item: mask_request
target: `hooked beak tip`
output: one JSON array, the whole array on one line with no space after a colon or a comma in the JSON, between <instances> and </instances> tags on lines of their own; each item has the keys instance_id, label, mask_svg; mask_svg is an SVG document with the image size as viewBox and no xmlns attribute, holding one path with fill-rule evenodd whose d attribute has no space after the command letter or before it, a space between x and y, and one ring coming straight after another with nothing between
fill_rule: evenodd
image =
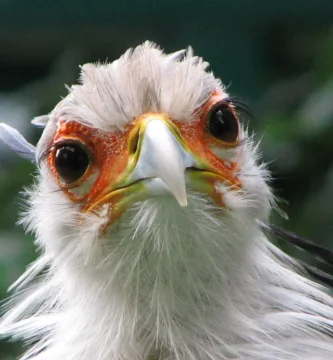
<instances>
[{"instance_id":1,"label":"hooked beak tip","mask_svg":"<svg viewBox=\"0 0 333 360\"><path fill-rule=\"evenodd\" d=\"M187 198L183 199L178 200L178 202L181 207L187 207L188 203Z\"/></svg>"},{"instance_id":2,"label":"hooked beak tip","mask_svg":"<svg viewBox=\"0 0 333 360\"><path fill-rule=\"evenodd\" d=\"M181 196L175 196L175 198L181 207L187 207L188 203L186 192L185 193L180 195Z\"/></svg>"}]
</instances>

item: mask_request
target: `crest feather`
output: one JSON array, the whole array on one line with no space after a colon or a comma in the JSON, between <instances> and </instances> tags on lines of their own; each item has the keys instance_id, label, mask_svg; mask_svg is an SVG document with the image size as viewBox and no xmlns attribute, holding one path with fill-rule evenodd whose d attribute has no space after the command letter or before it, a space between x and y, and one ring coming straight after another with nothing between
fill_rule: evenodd
<instances>
[{"instance_id":1,"label":"crest feather","mask_svg":"<svg viewBox=\"0 0 333 360\"><path fill-rule=\"evenodd\" d=\"M200 57L194 56L191 48L173 53L169 55L163 53L154 43L146 42L136 48L128 50L123 56L111 63L84 64L81 68L80 84L72 86L69 94L59 105L56 109L55 116L64 120L75 120L106 131L123 128L129 121L147 111L155 111L168 113L171 118L178 120L191 120L196 109L215 91L220 91L226 95L220 81L214 77L212 73L206 71L209 64L203 61Z\"/></svg>"}]
</instances>

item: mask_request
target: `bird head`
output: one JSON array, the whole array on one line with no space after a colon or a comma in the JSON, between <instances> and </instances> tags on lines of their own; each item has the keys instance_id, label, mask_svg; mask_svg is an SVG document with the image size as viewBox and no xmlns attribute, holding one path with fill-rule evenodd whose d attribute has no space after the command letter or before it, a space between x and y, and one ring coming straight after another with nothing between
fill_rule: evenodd
<instances>
[{"instance_id":1,"label":"bird head","mask_svg":"<svg viewBox=\"0 0 333 360\"><path fill-rule=\"evenodd\" d=\"M148 42L129 51L112 63L86 64L81 67L81 83L70 87L68 96L63 99L48 116L36 118L33 123L46 127L37 147L36 157L40 172L38 183L31 193L31 210L25 220L32 229L36 230L43 245L56 253L61 252L71 244L71 254L85 253L87 258L91 258L92 250L102 244L115 245L125 238L146 238L150 234L161 234L161 228L169 228L170 234L184 234L184 223L188 228L188 232L196 231L197 224L222 223L229 233L237 232L244 222L266 219L270 206L271 194L266 183L267 174L263 166L256 164L256 150L240 122L239 114L242 110L236 102L230 98L221 82L207 68L208 64L194 55L191 49L165 54L153 44ZM233 224L229 223L231 213Z\"/></svg>"},{"instance_id":2,"label":"bird head","mask_svg":"<svg viewBox=\"0 0 333 360\"><path fill-rule=\"evenodd\" d=\"M267 174L264 168L256 164L256 150L239 120L238 116L241 109L228 95L224 86L207 68L208 63L193 55L191 48L166 55L154 45L147 42L133 50L129 50L119 59L109 64L87 64L81 67L81 83L70 88L69 95L62 100L49 115L35 119L34 124L46 126L37 148L37 161L40 171L37 187L32 191L32 210L27 218L29 223L43 238L52 236L51 247L58 244L58 249L63 249L63 242L68 243L68 237L79 234L91 245L99 242L99 238L112 242L125 223L132 229L132 236L138 233L138 226L146 233L158 232L167 216L174 214L204 222L212 216L225 221L225 213L233 213L240 227L245 217L264 219L267 215L270 207L271 195L266 183ZM45 239L46 246L50 246L50 240Z\"/></svg>"}]
</instances>

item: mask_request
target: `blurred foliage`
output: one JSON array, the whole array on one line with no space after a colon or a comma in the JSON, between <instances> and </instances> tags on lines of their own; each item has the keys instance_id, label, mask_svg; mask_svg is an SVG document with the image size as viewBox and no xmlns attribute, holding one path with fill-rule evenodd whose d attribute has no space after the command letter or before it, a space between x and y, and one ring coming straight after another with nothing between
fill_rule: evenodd
<instances>
[{"instance_id":1,"label":"blurred foliage","mask_svg":"<svg viewBox=\"0 0 333 360\"><path fill-rule=\"evenodd\" d=\"M258 125L255 130L263 135L262 146L265 161L271 162L270 167L273 177L273 187L277 196L281 199L285 199L289 204L279 204L288 214L291 220L287 223L278 218L274 220L300 234L313 239L327 246L332 246L333 222L333 208L330 202L333 197L333 95L333 31L327 35L317 39L317 51L312 61L312 66L306 71L288 79L276 82L268 92L258 107L260 108Z\"/></svg>"},{"instance_id":2,"label":"blurred foliage","mask_svg":"<svg viewBox=\"0 0 333 360\"><path fill-rule=\"evenodd\" d=\"M138 1L134 12L129 2L125 2L120 6L130 17L125 17L105 11L103 16L104 28L99 27L97 10L92 12L95 20L89 19L90 11L79 8L81 26L75 23L76 33L67 42L68 33L64 33L60 25L54 28L50 38L46 36L50 30L45 23L52 17L49 12L34 29L31 22L38 19L18 16L28 28L28 20L34 30L18 36L10 21L3 18L1 27L6 26L7 34L0 31L0 43L4 38L0 51L13 52L13 59L5 63L0 56L0 120L11 124L21 130L32 143L36 143L41 131L30 126L28 121L35 116L48 113L59 100L59 96L67 94L63 84L75 82L78 74L78 64L105 58L108 50L110 60L118 56L129 46L139 43L147 38L156 40L169 51L191 44L195 47L196 52L210 62L215 73L227 83L233 81L228 91L248 100L255 116L253 120L245 120L261 142L264 161L268 163L273 177L271 184L278 198L286 200L280 202L280 206L291 218L288 222L275 213L272 217L272 221L299 234L330 246L333 227L333 156L333 31L328 32L330 13L325 7L329 2L296 2L292 13L291 1L272 2L272 7L259 6L254 9L253 2L238 1L239 7L228 1L230 14L224 12L226 2L207 1L203 3L194 1L181 1L181 8L175 3L167 5L155 2L141 7ZM7 288L36 256L32 236L24 235L23 228L15 226L22 201L18 191L32 182L34 166L12 154L0 145L0 201L0 299L5 298ZM0 360L13 359L21 350L19 346L0 342ZM0 18L12 14L12 1L4 1L8 12L0 12ZM287 252L295 254L295 250L281 243ZM98 35L98 44L93 36L94 30ZM33 16L33 5L29 11ZM85 28L84 21L90 24ZM30 52L25 51L29 45Z\"/></svg>"}]
</instances>

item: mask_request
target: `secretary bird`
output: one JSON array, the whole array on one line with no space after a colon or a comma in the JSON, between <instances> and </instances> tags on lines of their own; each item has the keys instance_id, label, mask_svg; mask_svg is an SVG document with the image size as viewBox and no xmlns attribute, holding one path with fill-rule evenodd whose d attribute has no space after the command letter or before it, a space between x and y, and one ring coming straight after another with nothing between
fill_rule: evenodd
<instances>
[{"instance_id":1,"label":"secretary bird","mask_svg":"<svg viewBox=\"0 0 333 360\"><path fill-rule=\"evenodd\" d=\"M154 43L146 42L111 63L86 64L82 66L80 84L71 87L68 94L48 115L35 118L33 124L45 128L36 148L14 129L2 123L0 129L0 138L22 156L36 163L38 172L33 186L26 191L26 208L19 223L35 234L39 257L11 287L14 292L4 306L0 327L1 336L24 340L30 345L21 360L288 360L333 360L333 301L324 284L333 284L330 275L286 255L269 240L272 236L281 237L329 262L331 252L269 224L268 217L276 202L268 184L270 176L264 164L260 164L257 146L240 121L238 115L248 112L241 104L229 96L224 85L207 70L208 63L193 54L191 48L166 55Z\"/></svg>"}]
</instances>

